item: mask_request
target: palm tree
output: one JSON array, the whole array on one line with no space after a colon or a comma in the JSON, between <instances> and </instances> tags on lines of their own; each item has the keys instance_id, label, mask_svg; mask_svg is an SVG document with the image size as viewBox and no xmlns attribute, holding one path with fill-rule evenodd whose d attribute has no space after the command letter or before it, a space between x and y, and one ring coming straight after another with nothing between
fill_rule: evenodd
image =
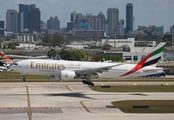
<instances>
[{"instance_id":1,"label":"palm tree","mask_svg":"<svg viewBox=\"0 0 174 120\"><path fill-rule=\"evenodd\" d=\"M55 49L51 48L47 53L48 56L51 57L55 57L56 55L57 54Z\"/></svg>"}]
</instances>

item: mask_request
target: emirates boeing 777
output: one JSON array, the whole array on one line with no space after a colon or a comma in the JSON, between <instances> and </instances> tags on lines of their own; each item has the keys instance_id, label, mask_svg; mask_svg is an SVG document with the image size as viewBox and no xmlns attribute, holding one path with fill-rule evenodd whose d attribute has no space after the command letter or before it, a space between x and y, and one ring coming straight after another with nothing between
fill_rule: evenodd
<instances>
[{"instance_id":1,"label":"emirates boeing 777","mask_svg":"<svg viewBox=\"0 0 174 120\"><path fill-rule=\"evenodd\" d=\"M165 46L165 42L161 42L160 44L155 47L152 51L139 62L136 64L113 63L97 62L92 62L72 61L51 60L35 59L29 59L16 62L15 64L11 66L12 69L22 74L23 76L23 80L26 81L25 74L32 74L43 75L54 76L55 79L65 80L73 80L79 78L81 78L83 83L89 85L94 86L94 83L91 82L91 79L94 78L129 78L147 75L162 72L163 68L157 68L156 66L159 60L160 59Z\"/></svg>"}]
</instances>

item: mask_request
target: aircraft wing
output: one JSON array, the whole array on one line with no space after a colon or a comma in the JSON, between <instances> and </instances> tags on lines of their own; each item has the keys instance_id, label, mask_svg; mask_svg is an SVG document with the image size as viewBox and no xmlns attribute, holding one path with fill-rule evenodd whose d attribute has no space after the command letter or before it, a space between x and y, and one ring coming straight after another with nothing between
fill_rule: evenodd
<instances>
[{"instance_id":1,"label":"aircraft wing","mask_svg":"<svg viewBox=\"0 0 174 120\"><path fill-rule=\"evenodd\" d=\"M94 69L88 68L90 69L86 68L88 69L79 70L75 71L77 75L78 73L80 75L89 74L102 73L102 72L107 71L113 67L118 66L123 64L117 64L115 65L107 66L107 67L93 68Z\"/></svg>"},{"instance_id":2,"label":"aircraft wing","mask_svg":"<svg viewBox=\"0 0 174 120\"><path fill-rule=\"evenodd\" d=\"M14 58L23 59L41 59L48 58L48 56L40 56L34 57L30 56L16 55L6 55L10 58Z\"/></svg>"}]
</instances>

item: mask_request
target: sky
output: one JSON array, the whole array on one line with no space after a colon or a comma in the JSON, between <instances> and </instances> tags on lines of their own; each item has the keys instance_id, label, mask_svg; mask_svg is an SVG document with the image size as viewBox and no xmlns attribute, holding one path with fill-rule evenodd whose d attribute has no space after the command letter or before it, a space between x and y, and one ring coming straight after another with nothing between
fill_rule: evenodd
<instances>
[{"instance_id":1,"label":"sky","mask_svg":"<svg viewBox=\"0 0 174 120\"><path fill-rule=\"evenodd\" d=\"M146 26L152 25L159 26L164 26L164 32L166 32L170 30L170 26L174 25L174 0L0 0L0 20L6 21L6 13L8 9L15 9L18 13L19 9L19 4L36 4L36 7L40 9L41 13L41 20L42 20L46 22L50 17L54 17L57 16L60 21L60 27L66 27L68 21L69 23L70 21L70 15L74 10L78 13L83 13L81 14L86 15L87 13L91 13L93 15L98 15L99 12L102 11L106 18L106 13L108 8L118 8L119 10L119 19L124 19L125 21L126 15L126 4L129 3L133 3L133 14L135 18L135 22L134 28L137 29L139 25Z\"/></svg>"}]
</instances>

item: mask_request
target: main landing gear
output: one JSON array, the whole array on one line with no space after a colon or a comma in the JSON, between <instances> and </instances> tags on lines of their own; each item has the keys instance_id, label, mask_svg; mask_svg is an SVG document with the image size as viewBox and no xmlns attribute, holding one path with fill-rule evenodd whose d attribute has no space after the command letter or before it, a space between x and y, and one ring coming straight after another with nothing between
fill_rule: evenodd
<instances>
[{"instance_id":1,"label":"main landing gear","mask_svg":"<svg viewBox=\"0 0 174 120\"><path fill-rule=\"evenodd\" d=\"M94 86L94 82L93 84L90 79L90 75L84 75L86 76L82 77L82 83L85 84L92 86Z\"/></svg>"},{"instance_id":2,"label":"main landing gear","mask_svg":"<svg viewBox=\"0 0 174 120\"><path fill-rule=\"evenodd\" d=\"M21 75L23 76L22 80L25 81L26 81L25 75Z\"/></svg>"},{"instance_id":3,"label":"main landing gear","mask_svg":"<svg viewBox=\"0 0 174 120\"><path fill-rule=\"evenodd\" d=\"M82 83L85 84L89 85L94 86L94 83L90 82L92 81L82 80Z\"/></svg>"}]
</instances>

